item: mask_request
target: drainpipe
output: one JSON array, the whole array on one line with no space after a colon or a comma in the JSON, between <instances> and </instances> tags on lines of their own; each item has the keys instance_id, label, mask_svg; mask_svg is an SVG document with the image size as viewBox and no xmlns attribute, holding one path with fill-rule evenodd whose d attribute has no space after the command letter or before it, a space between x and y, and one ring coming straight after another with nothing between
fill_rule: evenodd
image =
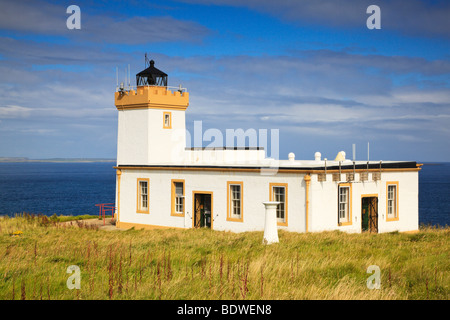
<instances>
[{"instance_id":1,"label":"drainpipe","mask_svg":"<svg viewBox=\"0 0 450 320\"><path fill-rule=\"evenodd\" d=\"M118 187L117 188L117 204L116 202L117 210L116 227L119 227L120 225L119 221L120 211L120 195L121 179L122 171L119 169L116 170L116 171Z\"/></svg>"},{"instance_id":2,"label":"drainpipe","mask_svg":"<svg viewBox=\"0 0 450 320\"><path fill-rule=\"evenodd\" d=\"M309 219L309 190L310 186L311 178L310 174L306 174L308 175L305 175L304 180L306 184L306 214L305 212L306 218L306 232L308 232Z\"/></svg>"}]
</instances>

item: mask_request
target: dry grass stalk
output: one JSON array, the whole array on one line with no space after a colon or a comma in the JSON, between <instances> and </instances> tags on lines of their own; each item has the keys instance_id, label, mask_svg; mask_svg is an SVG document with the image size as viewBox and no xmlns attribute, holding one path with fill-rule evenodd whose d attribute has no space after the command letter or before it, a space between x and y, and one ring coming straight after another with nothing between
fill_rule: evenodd
<instances>
[{"instance_id":1,"label":"dry grass stalk","mask_svg":"<svg viewBox=\"0 0 450 320\"><path fill-rule=\"evenodd\" d=\"M264 264L261 265L260 276L260 297L262 298L264 294Z\"/></svg>"}]
</instances>

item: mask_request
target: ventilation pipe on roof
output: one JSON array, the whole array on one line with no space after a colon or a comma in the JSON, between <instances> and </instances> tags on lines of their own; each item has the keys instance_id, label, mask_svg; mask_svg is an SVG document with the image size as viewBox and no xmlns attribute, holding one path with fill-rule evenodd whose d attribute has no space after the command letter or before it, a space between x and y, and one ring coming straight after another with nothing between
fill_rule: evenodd
<instances>
[{"instance_id":1,"label":"ventilation pipe on roof","mask_svg":"<svg viewBox=\"0 0 450 320\"><path fill-rule=\"evenodd\" d=\"M335 159L335 161L345 161L345 159L346 153L344 151L340 151L337 155Z\"/></svg>"},{"instance_id":2,"label":"ventilation pipe on roof","mask_svg":"<svg viewBox=\"0 0 450 320\"><path fill-rule=\"evenodd\" d=\"M321 153L320 152L316 152L314 156L315 156L315 161L321 161Z\"/></svg>"},{"instance_id":3,"label":"ventilation pipe on roof","mask_svg":"<svg viewBox=\"0 0 450 320\"><path fill-rule=\"evenodd\" d=\"M292 152L288 154L288 158L290 162L294 162L295 158L295 154Z\"/></svg>"}]
</instances>

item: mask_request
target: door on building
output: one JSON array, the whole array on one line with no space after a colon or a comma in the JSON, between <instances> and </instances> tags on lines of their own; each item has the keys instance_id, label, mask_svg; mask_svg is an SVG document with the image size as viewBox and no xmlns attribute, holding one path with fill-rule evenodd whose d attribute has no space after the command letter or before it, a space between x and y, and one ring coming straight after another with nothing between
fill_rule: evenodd
<instances>
[{"instance_id":1,"label":"door on building","mask_svg":"<svg viewBox=\"0 0 450 320\"><path fill-rule=\"evenodd\" d=\"M378 196L362 196L361 215L361 227L363 232L370 231L368 232L378 233Z\"/></svg>"},{"instance_id":2,"label":"door on building","mask_svg":"<svg viewBox=\"0 0 450 320\"><path fill-rule=\"evenodd\" d=\"M193 205L193 227L196 228L203 227L212 228L212 196L213 198L212 192L194 192L193 195L194 202Z\"/></svg>"}]
</instances>

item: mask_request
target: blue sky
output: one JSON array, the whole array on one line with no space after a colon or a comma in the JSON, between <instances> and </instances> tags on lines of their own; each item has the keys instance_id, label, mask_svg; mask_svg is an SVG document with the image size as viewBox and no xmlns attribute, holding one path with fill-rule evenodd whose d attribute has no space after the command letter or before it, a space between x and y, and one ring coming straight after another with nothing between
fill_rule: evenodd
<instances>
[{"instance_id":1,"label":"blue sky","mask_svg":"<svg viewBox=\"0 0 450 320\"><path fill-rule=\"evenodd\" d=\"M226 129L280 129L280 159L286 159L289 152L294 152L297 159L313 159L315 151L332 160L341 149L351 156L352 144L356 144L356 159L367 160L367 141L373 160L450 161L450 1L392 0L368 1L364 0L280 1L259 0L237 1L233 0L135 1L0 1L0 157L52 158L56 157L115 158L117 135L117 111L114 106L115 72L117 66L122 78L129 63L132 77L144 68L144 52L157 62L155 66L169 74L169 85L187 87L190 93L190 106L187 111L187 129L192 131L194 121L203 120L203 131L213 127L225 133ZM366 8L374 3L381 8L381 30L368 30ZM68 30L66 7L77 4L81 10L81 30Z\"/></svg>"}]
</instances>

